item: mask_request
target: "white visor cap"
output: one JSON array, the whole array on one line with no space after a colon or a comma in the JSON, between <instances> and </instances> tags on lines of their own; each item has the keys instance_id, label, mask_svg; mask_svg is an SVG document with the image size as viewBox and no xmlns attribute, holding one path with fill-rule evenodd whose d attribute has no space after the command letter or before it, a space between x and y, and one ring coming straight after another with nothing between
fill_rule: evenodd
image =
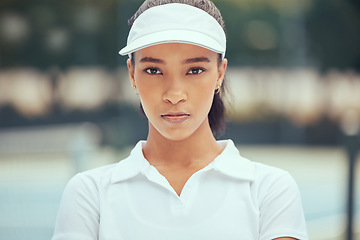
<instances>
[{"instance_id":1,"label":"white visor cap","mask_svg":"<svg viewBox=\"0 0 360 240\"><path fill-rule=\"evenodd\" d=\"M121 55L128 55L141 49L151 46L164 43L184 43L196 45L210 50L220 54L225 58L226 44L226 35L220 24L210 15L206 12L198 8L185 4L175 3L168 4L152 7L143 12L135 21L130 30L127 42L127 46L120 50Z\"/></svg>"}]
</instances>

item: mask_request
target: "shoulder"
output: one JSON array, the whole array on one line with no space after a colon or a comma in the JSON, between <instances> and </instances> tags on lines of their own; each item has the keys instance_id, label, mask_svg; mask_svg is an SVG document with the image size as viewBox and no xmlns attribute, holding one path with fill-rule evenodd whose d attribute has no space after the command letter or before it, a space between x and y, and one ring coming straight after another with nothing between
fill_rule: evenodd
<instances>
[{"instance_id":1,"label":"shoulder","mask_svg":"<svg viewBox=\"0 0 360 240\"><path fill-rule=\"evenodd\" d=\"M260 187L264 187L268 188L272 186L289 186L296 187L296 185L295 181L289 172L280 168L252 161L249 160L253 166L254 170L254 179L253 184L258 186Z\"/></svg>"},{"instance_id":2,"label":"shoulder","mask_svg":"<svg viewBox=\"0 0 360 240\"><path fill-rule=\"evenodd\" d=\"M252 182L252 185L261 185L266 184L285 178L291 178L288 172L279 168L274 167L253 161L247 158L242 156L238 149L235 145L231 140L226 140L218 142L225 147L222 153L215 159L214 164L217 169L229 176L244 180L248 180Z\"/></svg>"},{"instance_id":3,"label":"shoulder","mask_svg":"<svg viewBox=\"0 0 360 240\"><path fill-rule=\"evenodd\" d=\"M254 180L252 183L252 189L256 196L260 205L270 203L270 202L277 203L294 200L297 199L301 200L300 192L296 182L289 172L279 168L270 166L260 163L256 162L252 162L255 170L254 172L255 174Z\"/></svg>"},{"instance_id":4,"label":"shoulder","mask_svg":"<svg viewBox=\"0 0 360 240\"><path fill-rule=\"evenodd\" d=\"M79 173L72 178L69 182L69 184L74 185L79 184L103 188L114 183L131 178L139 173L146 162L142 154L142 147L143 141L139 141L137 145L133 149L128 157L119 161L119 162L104 166L89 170Z\"/></svg>"},{"instance_id":5,"label":"shoulder","mask_svg":"<svg viewBox=\"0 0 360 240\"><path fill-rule=\"evenodd\" d=\"M63 194L63 198L66 198L66 196L70 196L70 198L75 199L84 199L82 198L91 199L97 202L101 189L105 188L110 183L111 173L115 167L116 167L117 163L108 165L78 173L71 178L68 182L66 186Z\"/></svg>"},{"instance_id":6,"label":"shoulder","mask_svg":"<svg viewBox=\"0 0 360 240\"><path fill-rule=\"evenodd\" d=\"M274 181L279 181L277 180L284 179L288 180L292 179L290 173L282 169L257 162L251 161L252 166L253 164L254 170L255 182L260 183L270 183Z\"/></svg>"},{"instance_id":7,"label":"shoulder","mask_svg":"<svg viewBox=\"0 0 360 240\"><path fill-rule=\"evenodd\" d=\"M82 177L90 180L97 181L106 180L104 179L110 178L110 177L112 173L123 160L119 160L121 161L115 163L99 167L92 169L79 173Z\"/></svg>"},{"instance_id":8,"label":"shoulder","mask_svg":"<svg viewBox=\"0 0 360 240\"><path fill-rule=\"evenodd\" d=\"M92 169L82 172L78 173L74 176L72 178L69 182L69 183L74 184L82 184L80 183L95 184L104 183L110 181L110 180L112 173L119 163L114 163L112 164Z\"/></svg>"}]
</instances>

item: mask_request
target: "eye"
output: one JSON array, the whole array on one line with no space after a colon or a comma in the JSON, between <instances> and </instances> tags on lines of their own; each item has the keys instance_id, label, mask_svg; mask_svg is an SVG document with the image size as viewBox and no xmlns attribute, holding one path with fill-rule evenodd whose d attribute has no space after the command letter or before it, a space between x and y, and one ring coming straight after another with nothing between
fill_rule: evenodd
<instances>
[{"instance_id":1,"label":"eye","mask_svg":"<svg viewBox=\"0 0 360 240\"><path fill-rule=\"evenodd\" d=\"M156 68L146 68L144 71L149 74L154 75L158 74L162 74L160 70Z\"/></svg>"},{"instance_id":2,"label":"eye","mask_svg":"<svg viewBox=\"0 0 360 240\"><path fill-rule=\"evenodd\" d=\"M205 71L203 68L194 68L190 69L187 73L187 74L191 74L194 75L199 74Z\"/></svg>"}]
</instances>

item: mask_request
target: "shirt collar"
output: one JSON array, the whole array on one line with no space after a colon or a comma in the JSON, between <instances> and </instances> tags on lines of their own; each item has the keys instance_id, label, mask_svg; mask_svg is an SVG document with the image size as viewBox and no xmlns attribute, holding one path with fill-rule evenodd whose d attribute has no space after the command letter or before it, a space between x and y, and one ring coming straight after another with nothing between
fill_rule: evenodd
<instances>
[{"instance_id":1,"label":"shirt collar","mask_svg":"<svg viewBox=\"0 0 360 240\"><path fill-rule=\"evenodd\" d=\"M111 181L113 183L126 180L130 178L134 177L142 172L144 172L150 165L143 155L143 145L147 142L145 141L139 141L131 151L129 156L123 160L120 161L115 168L112 174Z\"/></svg>"},{"instance_id":2,"label":"shirt collar","mask_svg":"<svg viewBox=\"0 0 360 240\"><path fill-rule=\"evenodd\" d=\"M217 141L224 149L220 155L216 157L214 161L209 165L208 165L206 170L213 169L221 173L233 178L250 181L253 181L255 177L255 168L251 161L247 159L242 157L232 141L230 140ZM145 141L139 141L133 149L128 157L118 163L113 172L111 178L111 182L114 183L126 180L136 176L141 173L145 174L145 172L150 166L149 162L145 158L142 151Z\"/></svg>"},{"instance_id":3,"label":"shirt collar","mask_svg":"<svg viewBox=\"0 0 360 240\"><path fill-rule=\"evenodd\" d=\"M241 156L238 150L234 144L232 140L226 140L222 141L218 141L219 144L224 147L223 152L217 157L215 159L212 164L213 164L214 169L228 176L239 179L244 180L253 181L255 178L255 167L253 163L249 160Z\"/></svg>"}]
</instances>

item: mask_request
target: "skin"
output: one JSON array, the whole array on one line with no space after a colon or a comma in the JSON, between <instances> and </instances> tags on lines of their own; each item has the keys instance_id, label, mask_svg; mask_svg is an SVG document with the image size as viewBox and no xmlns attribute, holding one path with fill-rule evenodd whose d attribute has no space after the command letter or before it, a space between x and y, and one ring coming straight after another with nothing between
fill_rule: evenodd
<instances>
[{"instance_id":1,"label":"skin","mask_svg":"<svg viewBox=\"0 0 360 240\"><path fill-rule=\"evenodd\" d=\"M272 240L297 240L297 239L289 237L283 237L274 239Z\"/></svg>"},{"instance_id":2,"label":"skin","mask_svg":"<svg viewBox=\"0 0 360 240\"><path fill-rule=\"evenodd\" d=\"M178 43L168 43L153 46L137 51L134 58L135 64L129 59L127 63L132 84L136 88L149 123L149 130L146 144L143 149L145 158L165 177L179 196L183 187L190 176L210 163L221 153L222 149L217 143L211 131L207 116L210 110L215 90L222 84L227 65L227 59L222 60L219 66L218 61L218 54L204 48L188 44Z\"/></svg>"},{"instance_id":3,"label":"skin","mask_svg":"<svg viewBox=\"0 0 360 240\"><path fill-rule=\"evenodd\" d=\"M212 133L207 117L211 107L215 90L221 86L227 66L227 60L223 59L218 65L218 54L198 46L180 43L166 43L145 48L138 51L134 54L134 65L129 58L127 64L130 78L133 87L137 89L140 100L149 123L149 130L146 144L143 148L144 156L169 182L179 197L186 182L192 175L212 162L223 150L217 143ZM290 240L295 238L281 237L276 240Z\"/></svg>"}]
</instances>

